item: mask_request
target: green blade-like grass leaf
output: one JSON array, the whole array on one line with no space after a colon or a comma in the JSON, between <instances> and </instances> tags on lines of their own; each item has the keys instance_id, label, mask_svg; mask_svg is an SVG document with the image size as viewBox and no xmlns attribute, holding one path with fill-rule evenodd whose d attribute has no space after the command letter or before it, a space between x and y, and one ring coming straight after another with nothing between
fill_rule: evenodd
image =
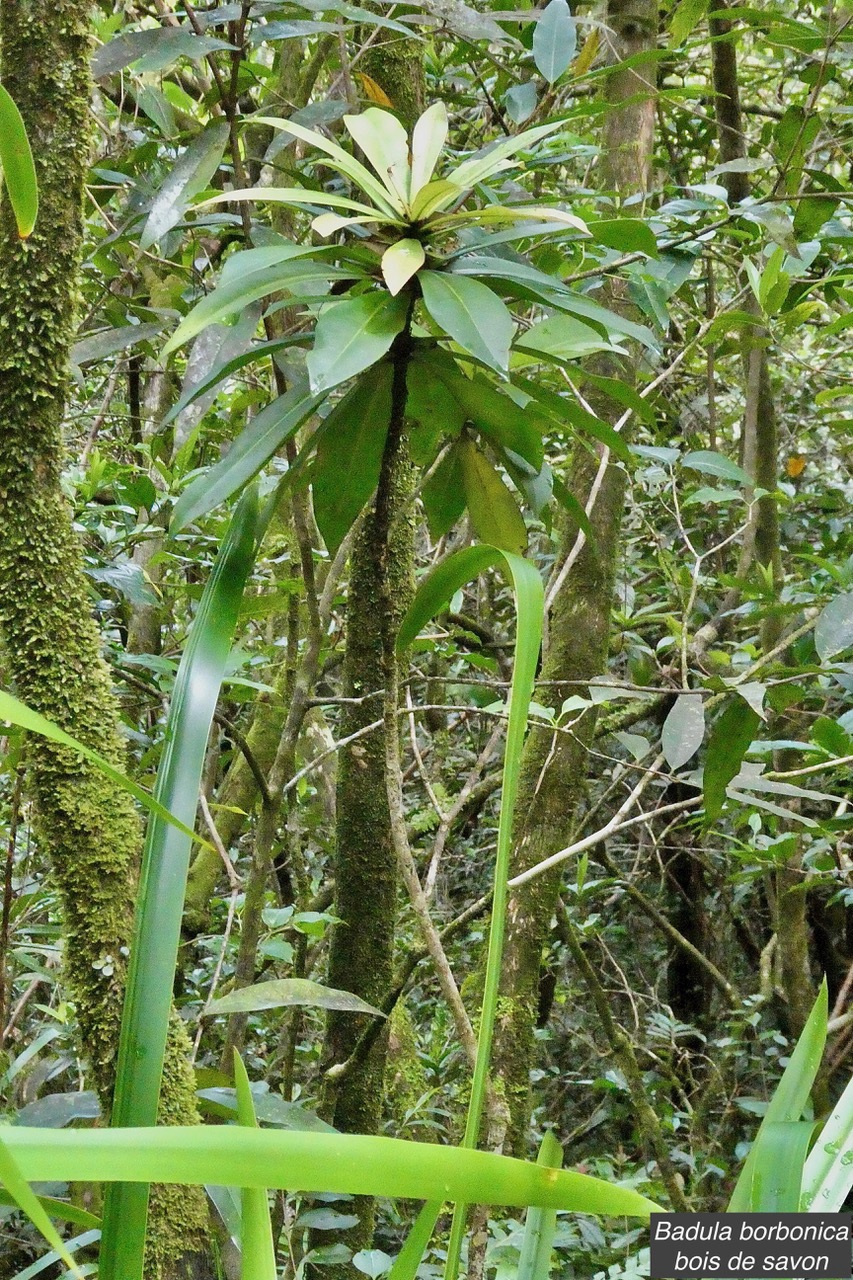
<instances>
[{"instance_id":1,"label":"green blade-like grass leaf","mask_svg":"<svg viewBox=\"0 0 853 1280\"><path fill-rule=\"evenodd\" d=\"M13 1126L3 1138L23 1177L30 1181L92 1181L231 1185L415 1199L470 1199L479 1203L521 1207L533 1205L586 1213L645 1218L662 1208L631 1188L575 1172L546 1169L531 1163L482 1151L380 1137L200 1125L55 1131Z\"/></svg>"},{"instance_id":2,"label":"green blade-like grass leaf","mask_svg":"<svg viewBox=\"0 0 853 1280\"><path fill-rule=\"evenodd\" d=\"M388 1280L414 1280L443 1206L443 1201L427 1201L423 1206L388 1274Z\"/></svg>"},{"instance_id":3,"label":"green blade-like grass leaf","mask_svg":"<svg viewBox=\"0 0 853 1280\"><path fill-rule=\"evenodd\" d=\"M749 1211L755 1213L769 1213L796 1212L799 1208L804 1164L814 1127L809 1121L782 1121L768 1124L763 1127L754 1145L753 1168Z\"/></svg>"},{"instance_id":4,"label":"green blade-like grass leaf","mask_svg":"<svg viewBox=\"0 0 853 1280\"><path fill-rule=\"evenodd\" d=\"M177 830L194 839L192 828L188 826L157 799L124 774L102 756L65 732L55 724L8 693L0 690L0 720L13 724L76 751L100 770L116 785L127 792L160 821L172 824ZM205 840L200 842L212 848Z\"/></svg>"},{"instance_id":5,"label":"green blade-like grass leaf","mask_svg":"<svg viewBox=\"0 0 853 1280\"><path fill-rule=\"evenodd\" d=\"M425 306L436 323L456 342L499 373L506 375L509 365L509 349L516 329L511 314L501 299L481 281L444 272L421 271L419 277Z\"/></svg>"},{"instance_id":6,"label":"green blade-like grass leaf","mask_svg":"<svg viewBox=\"0 0 853 1280\"><path fill-rule=\"evenodd\" d=\"M0 84L0 169L11 205L20 237L27 238L34 228L38 211L38 188L32 153L23 120L16 105L6 89Z\"/></svg>"},{"instance_id":7,"label":"green blade-like grass leaf","mask_svg":"<svg viewBox=\"0 0 853 1280\"><path fill-rule=\"evenodd\" d=\"M266 1188L242 1187L241 1192L241 1251L242 1257L241 1280L277 1280L277 1273L269 1202ZM234 1060L235 1082L238 1124L247 1128L258 1129L258 1124L249 1079L240 1055L236 1054Z\"/></svg>"},{"instance_id":8,"label":"green blade-like grass leaf","mask_svg":"<svg viewBox=\"0 0 853 1280\"><path fill-rule=\"evenodd\" d=\"M728 1206L729 1212L748 1212L751 1208L752 1183L757 1160L761 1158L763 1133L769 1126L784 1122L790 1123L800 1120L820 1065L827 1034L828 994L825 978L812 1010L787 1066L769 1102L767 1111L742 1169Z\"/></svg>"},{"instance_id":9,"label":"green blade-like grass leaf","mask_svg":"<svg viewBox=\"0 0 853 1280\"><path fill-rule=\"evenodd\" d=\"M537 1208L528 1209L516 1280L549 1280L550 1262L557 1222L556 1210ZM547 1168L561 1168L564 1151L552 1131L548 1130L543 1137L536 1163Z\"/></svg>"},{"instance_id":10,"label":"green blade-like grass leaf","mask_svg":"<svg viewBox=\"0 0 853 1280\"><path fill-rule=\"evenodd\" d=\"M831 1213L839 1211L853 1188L853 1079L851 1079L818 1136L806 1160L803 1174L800 1209Z\"/></svg>"},{"instance_id":11,"label":"green blade-like grass leaf","mask_svg":"<svg viewBox=\"0 0 853 1280\"><path fill-rule=\"evenodd\" d=\"M52 1197L38 1195L37 1200L50 1218L89 1228L100 1228L100 1217L69 1202ZM20 1207L15 1197L6 1191L0 1191L0 1205L13 1208Z\"/></svg>"},{"instance_id":12,"label":"green blade-like grass leaf","mask_svg":"<svg viewBox=\"0 0 853 1280\"><path fill-rule=\"evenodd\" d=\"M354 298L332 303L322 311L316 326L314 346L306 359L312 392L327 391L375 364L387 353L394 339L405 326L409 304L405 296L390 297L386 292L373 292Z\"/></svg>"},{"instance_id":13,"label":"green blade-like grass leaf","mask_svg":"<svg viewBox=\"0 0 853 1280\"><path fill-rule=\"evenodd\" d=\"M239 436L223 459L191 482L176 503L170 524L170 531L173 536L235 494L256 475L284 443L325 401L326 392L312 396L304 382L300 382L263 409Z\"/></svg>"},{"instance_id":14,"label":"green blade-like grass leaf","mask_svg":"<svg viewBox=\"0 0 853 1280\"><path fill-rule=\"evenodd\" d=\"M82 1274L61 1239L46 1210L19 1169L15 1159L2 1139L0 1139L0 1182L16 1203L56 1253L77 1280L83 1280Z\"/></svg>"},{"instance_id":15,"label":"green blade-like grass leaf","mask_svg":"<svg viewBox=\"0 0 853 1280\"><path fill-rule=\"evenodd\" d=\"M155 819L149 825L144 849L132 949L123 1014L112 1121L115 1126L155 1125L192 840ZM202 596L176 680L156 787L156 796L175 809L188 826L194 819L210 728L232 644L245 584L254 562L258 516L258 494L252 488L241 499ZM144 1185L111 1187L105 1203L100 1280L140 1280L149 1189Z\"/></svg>"}]
</instances>

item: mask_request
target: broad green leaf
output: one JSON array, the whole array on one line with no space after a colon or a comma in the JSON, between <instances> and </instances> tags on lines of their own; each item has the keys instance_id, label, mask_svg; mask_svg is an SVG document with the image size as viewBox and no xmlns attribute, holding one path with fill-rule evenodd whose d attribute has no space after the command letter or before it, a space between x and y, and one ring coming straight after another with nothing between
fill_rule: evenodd
<instances>
[{"instance_id":1,"label":"broad green leaf","mask_svg":"<svg viewBox=\"0 0 853 1280\"><path fill-rule=\"evenodd\" d=\"M324 238L355 225L366 225L378 223L382 221L381 217L364 215L346 216L330 212L319 215L313 219L311 225L313 230L320 236Z\"/></svg>"},{"instance_id":2,"label":"broad green leaf","mask_svg":"<svg viewBox=\"0 0 853 1280\"><path fill-rule=\"evenodd\" d=\"M453 554L441 561L420 583L413 601L401 623L396 644L397 654L402 655L415 639L425 625L445 608L457 590L466 585L486 570L503 562L503 553L493 546L475 545Z\"/></svg>"},{"instance_id":3,"label":"broad green leaf","mask_svg":"<svg viewBox=\"0 0 853 1280\"><path fill-rule=\"evenodd\" d=\"M178 830L195 839L192 829L148 792L125 775L106 759L64 731L52 722L8 693L0 690L0 720L16 725L73 750L92 763L116 785L131 795L153 815L163 822L173 824Z\"/></svg>"},{"instance_id":4,"label":"broad green leaf","mask_svg":"<svg viewBox=\"0 0 853 1280\"><path fill-rule=\"evenodd\" d=\"M381 209L335 194L304 187L259 187L233 190L200 202L196 207L203 208L210 205L243 201L278 203L297 206L328 206L333 209L345 209L351 212L378 219L387 224L403 226L401 219Z\"/></svg>"},{"instance_id":5,"label":"broad green leaf","mask_svg":"<svg viewBox=\"0 0 853 1280\"><path fill-rule=\"evenodd\" d=\"M381 270L391 295L397 295L425 263L425 249L418 239L408 238L393 243L385 252L381 260Z\"/></svg>"},{"instance_id":6,"label":"broad green leaf","mask_svg":"<svg viewBox=\"0 0 853 1280\"><path fill-rule=\"evenodd\" d=\"M180 58L187 58L198 61L216 51L226 49L232 50L236 47L227 41L208 35L199 35L186 27L163 26L136 32L124 32L95 51L92 61L92 72L95 79L103 79L135 63L137 71L154 72L162 70Z\"/></svg>"},{"instance_id":7,"label":"broad green leaf","mask_svg":"<svg viewBox=\"0 0 853 1280\"><path fill-rule=\"evenodd\" d=\"M253 1095L256 1116L261 1123L286 1129L307 1132L335 1132L334 1128L314 1113L305 1109L297 1103L289 1102L279 1095L259 1088ZM213 1115L232 1120L237 1109L236 1093L234 1089L226 1087L212 1087L196 1091L198 1098L202 1100L205 1109Z\"/></svg>"},{"instance_id":8,"label":"broad green leaf","mask_svg":"<svg viewBox=\"0 0 853 1280\"><path fill-rule=\"evenodd\" d=\"M375 178L369 170L340 147L317 132L303 127L291 121L255 115L252 119L253 125L266 125L291 134L326 154L341 173L350 178L374 201L379 209L394 219L405 213L405 203Z\"/></svg>"},{"instance_id":9,"label":"broad green leaf","mask_svg":"<svg viewBox=\"0 0 853 1280\"><path fill-rule=\"evenodd\" d=\"M170 531L173 536L235 494L255 476L258 472L324 401L327 394L310 395L303 381L265 407L239 436L223 459L192 481L176 503L170 524Z\"/></svg>"},{"instance_id":10,"label":"broad green leaf","mask_svg":"<svg viewBox=\"0 0 853 1280\"><path fill-rule=\"evenodd\" d=\"M815 625L814 636L815 647L822 662L827 662L837 654L849 648L853 643L853 592L848 592L835 597L825 606L818 617Z\"/></svg>"},{"instance_id":11,"label":"broad green leaf","mask_svg":"<svg viewBox=\"0 0 853 1280\"><path fill-rule=\"evenodd\" d=\"M422 271L419 276L424 302L431 316L442 329L461 346L498 372L506 375L509 364L509 350L515 331L512 316L502 301L492 290L477 280L444 272Z\"/></svg>"},{"instance_id":12,"label":"broad green leaf","mask_svg":"<svg viewBox=\"0 0 853 1280\"><path fill-rule=\"evenodd\" d=\"M556 1211L539 1208L530 1208L527 1214L524 1236L515 1280L549 1280L551 1256L557 1221ZM563 1150L552 1130L545 1130L536 1163L547 1168L560 1168L563 1160Z\"/></svg>"},{"instance_id":13,"label":"broad green leaf","mask_svg":"<svg viewBox=\"0 0 853 1280\"><path fill-rule=\"evenodd\" d=\"M229 136L229 125L225 121L209 125L186 149L172 169L153 201L139 241L142 250L149 249L182 220L194 197L206 188L220 165Z\"/></svg>"},{"instance_id":14,"label":"broad green leaf","mask_svg":"<svg viewBox=\"0 0 853 1280\"><path fill-rule=\"evenodd\" d=\"M266 1188L242 1187L241 1192L241 1280L278 1280L270 1210ZM235 1053L234 1066L238 1124L246 1128L257 1129L258 1125L249 1079L241 1057Z\"/></svg>"},{"instance_id":15,"label":"broad green leaf","mask_svg":"<svg viewBox=\"0 0 853 1280\"><path fill-rule=\"evenodd\" d=\"M658 256L657 242L654 234L648 224L638 218L622 218L620 219L592 220L587 223L590 234L595 242L623 253L641 252L653 258Z\"/></svg>"},{"instance_id":16,"label":"broad green leaf","mask_svg":"<svg viewBox=\"0 0 853 1280\"><path fill-rule=\"evenodd\" d=\"M521 407L495 387L487 378L476 372L471 379L465 376L447 352L440 350L429 352L413 363L413 375L417 377L417 371L425 369L429 378L437 378L446 386L462 409L465 417L500 447L517 453L538 470L543 460L543 437L554 425L550 419L531 406Z\"/></svg>"},{"instance_id":17,"label":"broad green leaf","mask_svg":"<svg viewBox=\"0 0 853 1280\"><path fill-rule=\"evenodd\" d=\"M827 1034L828 996L827 984L825 978L810 1015L782 1076L770 1100L764 1118L742 1169L728 1206L728 1212L747 1212L751 1210L752 1185L756 1164L762 1153L762 1133L770 1126L782 1122L795 1122L800 1120L821 1062Z\"/></svg>"},{"instance_id":18,"label":"broad green leaf","mask_svg":"<svg viewBox=\"0 0 853 1280\"><path fill-rule=\"evenodd\" d=\"M462 516L465 510L466 498L461 467L459 442L453 444L423 486L421 495L431 537L436 540L448 533Z\"/></svg>"},{"instance_id":19,"label":"broad green leaf","mask_svg":"<svg viewBox=\"0 0 853 1280\"><path fill-rule=\"evenodd\" d=\"M154 818L149 824L144 847L122 1022L111 1124L115 1127L156 1125L163 1060L166 1044L192 839ZM245 493L236 510L203 593L176 678L155 791L157 798L176 810L188 827L194 820L211 725L233 641L245 584L254 562L259 513L257 492L252 488ZM100 1272L101 1280L140 1280L148 1197L147 1184L121 1184L111 1188L105 1202Z\"/></svg>"},{"instance_id":20,"label":"broad green leaf","mask_svg":"<svg viewBox=\"0 0 853 1280\"><path fill-rule=\"evenodd\" d=\"M503 140L479 155L472 157L446 176L448 180L463 189L469 189L496 173L511 166L512 159L520 152L530 148L538 141L564 127L564 122L558 119Z\"/></svg>"},{"instance_id":21,"label":"broad green leaf","mask_svg":"<svg viewBox=\"0 0 853 1280\"><path fill-rule=\"evenodd\" d=\"M534 28L532 49L535 65L548 84L553 84L566 70L575 54L577 38L575 21L566 0L549 0Z\"/></svg>"},{"instance_id":22,"label":"broad green leaf","mask_svg":"<svg viewBox=\"0 0 853 1280\"><path fill-rule=\"evenodd\" d=\"M577 317L568 315L552 315L538 322L517 339L514 348L515 352L531 352L534 358L537 352L559 357L564 360L580 359L594 352L604 350L622 350ZM518 363L514 357L513 368ZM524 363L532 362L526 358Z\"/></svg>"},{"instance_id":23,"label":"broad green leaf","mask_svg":"<svg viewBox=\"0 0 853 1280\"><path fill-rule=\"evenodd\" d=\"M495 468L471 440L463 437L457 447L467 505L475 531L482 541L509 552L521 555L527 546L527 534L523 519L515 501Z\"/></svg>"},{"instance_id":24,"label":"broad green leaf","mask_svg":"<svg viewBox=\"0 0 853 1280\"><path fill-rule=\"evenodd\" d=\"M324 423L318 438L315 463L312 473L313 504L316 521L330 554L334 555L357 517L376 489L390 420L392 400L393 366L385 362L368 371L336 406Z\"/></svg>"},{"instance_id":25,"label":"broad green leaf","mask_svg":"<svg viewBox=\"0 0 853 1280\"><path fill-rule=\"evenodd\" d=\"M419 118L415 124L412 135L411 152L411 188L410 197L413 202L423 188L429 184L447 138L448 128L448 120L446 108L443 102L439 101L430 106ZM417 216L412 206L413 217Z\"/></svg>"},{"instance_id":26,"label":"broad green leaf","mask_svg":"<svg viewBox=\"0 0 853 1280\"><path fill-rule=\"evenodd\" d=\"M416 1280L417 1273L443 1206L443 1201L435 1200L424 1204L402 1247L389 1273L389 1280Z\"/></svg>"},{"instance_id":27,"label":"broad green leaf","mask_svg":"<svg viewBox=\"0 0 853 1280\"><path fill-rule=\"evenodd\" d=\"M702 745L705 729L704 703L700 694L684 693L678 696L667 716L662 729L661 746L665 759L671 769L679 769L692 758Z\"/></svg>"},{"instance_id":28,"label":"broad green leaf","mask_svg":"<svg viewBox=\"0 0 853 1280\"><path fill-rule=\"evenodd\" d=\"M394 339L405 326L409 303L404 296L392 297L377 291L339 302L334 302L321 312L316 328L314 346L308 356L307 365L312 392L326 391L375 364L387 353Z\"/></svg>"},{"instance_id":29,"label":"broad green leaf","mask_svg":"<svg viewBox=\"0 0 853 1280\"><path fill-rule=\"evenodd\" d=\"M381 1250L373 1249L369 1250L360 1250L352 1256L352 1264L356 1270L374 1280L390 1271L392 1264L392 1259Z\"/></svg>"},{"instance_id":30,"label":"broad green leaf","mask_svg":"<svg viewBox=\"0 0 853 1280\"><path fill-rule=\"evenodd\" d=\"M477 1150L379 1137L199 1125L54 1131L11 1126L4 1135L5 1144L26 1181L114 1182L119 1181L271 1187L293 1191L364 1194L411 1199L467 1200L487 1204L523 1206L532 1204L577 1212L645 1218L662 1208L631 1188L583 1174L540 1168L532 1163Z\"/></svg>"},{"instance_id":31,"label":"broad green leaf","mask_svg":"<svg viewBox=\"0 0 853 1280\"><path fill-rule=\"evenodd\" d=\"M421 425L410 434L413 459L417 465L427 466L432 462L443 440L455 440L470 415L453 391L453 375L460 374L452 358L443 352L426 352L421 349L409 362L407 370L407 390L406 415ZM439 365L449 370L450 381L446 382L439 376L437 370Z\"/></svg>"},{"instance_id":32,"label":"broad green leaf","mask_svg":"<svg viewBox=\"0 0 853 1280\"><path fill-rule=\"evenodd\" d=\"M818 1136L805 1162L802 1181L800 1209L831 1213L839 1211L853 1188L853 1079L851 1079Z\"/></svg>"},{"instance_id":33,"label":"broad green leaf","mask_svg":"<svg viewBox=\"0 0 853 1280\"><path fill-rule=\"evenodd\" d=\"M791 1213L799 1210L804 1164L815 1125L809 1121L779 1121L763 1125L753 1147L753 1171L749 1211L753 1213Z\"/></svg>"},{"instance_id":34,"label":"broad green leaf","mask_svg":"<svg viewBox=\"0 0 853 1280\"><path fill-rule=\"evenodd\" d=\"M523 123L533 114L538 103L538 95L536 83L531 80L513 86L503 95L503 102L507 113L514 124L519 125Z\"/></svg>"},{"instance_id":35,"label":"broad green leaf","mask_svg":"<svg viewBox=\"0 0 853 1280\"><path fill-rule=\"evenodd\" d=\"M680 0L670 19L670 48L674 48L681 44L688 37L695 32L708 7L708 0Z\"/></svg>"},{"instance_id":36,"label":"broad green leaf","mask_svg":"<svg viewBox=\"0 0 853 1280\"><path fill-rule=\"evenodd\" d=\"M580 431L605 445L615 456L628 463L633 462L633 455L626 439L609 424L591 413L570 396L561 396L535 380L518 374L514 380L517 385L548 411L553 429L564 430L567 422Z\"/></svg>"},{"instance_id":37,"label":"broad green leaf","mask_svg":"<svg viewBox=\"0 0 853 1280\"><path fill-rule=\"evenodd\" d=\"M561 209L538 205L489 205L480 209L464 210L435 220L434 227L448 227L463 223L471 223L487 225L504 223L525 222L536 220L557 224L557 227L568 227L588 235L588 225L580 218Z\"/></svg>"},{"instance_id":38,"label":"broad green leaf","mask_svg":"<svg viewBox=\"0 0 853 1280\"><path fill-rule=\"evenodd\" d=\"M0 1137L0 1182L34 1226L57 1254L66 1267L77 1280L83 1280L83 1276L67 1249L44 1207L18 1168L15 1159Z\"/></svg>"},{"instance_id":39,"label":"broad green leaf","mask_svg":"<svg viewBox=\"0 0 853 1280\"><path fill-rule=\"evenodd\" d=\"M242 311L252 302L276 292L296 293L307 284L319 300L327 293L330 279L352 279L360 273L352 269L343 269L308 258L309 250L305 249L303 257L308 260L287 261L274 268L264 267L248 272L241 278L227 280L201 299L184 318L163 349L163 357L167 356L209 326Z\"/></svg>"},{"instance_id":40,"label":"broad green leaf","mask_svg":"<svg viewBox=\"0 0 853 1280\"><path fill-rule=\"evenodd\" d=\"M728 705L715 723L709 740L703 772L703 784L705 819L707 823L715 821L722 811L728 785L739 772L743 758L751 743L760 722L760 717L744 700L737 698Z\"/></svg>"},{"instance_id":41,"label":"broad green leaf","mask_svg":"<svg viewBox=\"0 0 853 1280\"><path fill-rule=\"evenodd\" d=\"M27 238L34 228L38 211L38 188L32 153L23 120L16 105L6 89L0 83L0 177L5 184L20 238Z\"/></svg>"},{"instance_id":42,"label":"broad green leaf","mask_svg":"<svg viewBox=\"0 0 853 1280\"><path fill-rule=\"evenodd\" d=\"M682 465L697 472L728 480L746 486L751 486L753 482L747 473L739 466L723 455L715 451L697 451L686 454L682 460Z\"/></svg>"},{"instance_id":43,"label":"broad green leaf","mask_svg":"<svg viewBox=\"0 0 853 1280\"><path fill-rule=\"evenodd\" d=\"M384 1013L348 991L340 991L335 987L324 987L320 982L311 982L306 978L278 978L268 982L256 982L252 987L240 987L208 1005L204 1016L214 1016L222 1014L250 1014L260 1009L291 1009L296 1006L308 1009L338 1009L349 1014L370 1014L377 1018L383 1018Z\"/></svg>"},{"instance_id":44,"label":"broad green leaf","mask_svg":"<svg viewBox=\"0 0 853 1280\"><path fill-rule=\"evenodd\" d=\"M555 472L552 476L552 490L555 498L568 513L591 542L595 543L595 535L586 511L577 498L567 487Z\"/></svg>"},{"instance_id":45,"label":"broad green leaf","mask_svg":"<svg viewBox=\"0 0 853 1280\"><path fill-rule=\"evenodd\" d=\"M411 174L409 164L409 141L405 130L394 114L372 106L358 115L347 115L342 119L351 136L367 157L387 191L387 198L396 206L408 208L411 184Z\"/></svg>"}]
</instances>

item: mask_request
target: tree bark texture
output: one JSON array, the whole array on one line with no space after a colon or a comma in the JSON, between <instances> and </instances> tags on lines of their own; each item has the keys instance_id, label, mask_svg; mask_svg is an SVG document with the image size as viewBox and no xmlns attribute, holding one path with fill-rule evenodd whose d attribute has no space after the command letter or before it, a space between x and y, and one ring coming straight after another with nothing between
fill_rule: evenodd
<instances>
[{"instance_id":1,"label":"tree bark texture","mask_svg":"<svg viewBox=\"0 0 853 1280\"><path fill-rule=\"evenodd\" d=\"M603 672L606 664L617 550L624 503L625 471L612 463L606 467L590 517L594 537L588 539L554 599L541 675L558 706L584 682ZM557 900L561 874L557 871L533 880L512 893L508 906L500 1005L494 1047L495 1076L504 1092L510 1125L501 1145L515 1154L525 1155L530 1106L530 1078L538 1007L540 966ZM533 728L525 746L517 806L512 876L536 864L569 840L584 787L588 746L594 729L594 715L587 713L570 734L555 735L544 728ZM655 124L655 68L652 60L628 67L616 66L609 77L606 92L609 105L603 128L601 186L621 197L648 190ZM611 0L606 18L613 59L623 60L653 49L657 33L657 5L651 0ZM599 469L600 458L578 445L567 482L582 505L586 503ZM561 527L559 562L563 562L573 547L578 528L566 518ZM602 302L618 310L630 309L617 284L607 284ZM596 400L592 407L604 418L613 415L613 404ZM624 377L624 369L608 370Z\"/></svg>"},{"instance_id":2,"label":"tree bark texture","mask_svg":"<svg viewBox=\"0 0 853 1280\"><path fill-rule=\"evenodd\" d=\"M128 764L109 672L101 656L82 559L60 483L63 450L62 431L69 348L75 332L84 191L89 139L89 5L77 0L1 0L0 19L3 82L21 109L33 148L40 190L40 215L32 237L20 242L6 201L0 219L0 613L7 679L22 700L124 769ZM82 1042L104 1110L110 1110L141 830L131 799L75 753L33 736L29 743L29 788L36 807L38 837L49 856L63 906L66 980L76 1007ZM159 1188L154 1201L150 1277L185 1274L177 1260L205 1249L207 1211L201 1189ZM162 1099L163 1122L192 1123L197 1114L184 1025L174 1018Z\"/></svg>"}]
</instances>

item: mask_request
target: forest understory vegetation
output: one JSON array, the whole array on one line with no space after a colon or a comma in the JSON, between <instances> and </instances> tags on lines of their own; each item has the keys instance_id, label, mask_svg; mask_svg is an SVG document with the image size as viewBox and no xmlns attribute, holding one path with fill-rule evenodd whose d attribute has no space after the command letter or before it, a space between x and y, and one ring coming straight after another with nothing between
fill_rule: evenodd
<instances>
[{"instance_id":1,"label":"forest understory vegetation","mask_svg":"<svg viewBox=\"0 0 853 1280\"><path fill-rule=\"evenodd\" d=\"M630 1280L647 1275L649 1210L842 1208L853 1185L853 813L852 301L853 10L848 3L613 0L507 9L457 0L281 0L0 2L0 1101L0 1278L143 1280L342 1280L346 1277Z\"/></svg>"}]
</instances>

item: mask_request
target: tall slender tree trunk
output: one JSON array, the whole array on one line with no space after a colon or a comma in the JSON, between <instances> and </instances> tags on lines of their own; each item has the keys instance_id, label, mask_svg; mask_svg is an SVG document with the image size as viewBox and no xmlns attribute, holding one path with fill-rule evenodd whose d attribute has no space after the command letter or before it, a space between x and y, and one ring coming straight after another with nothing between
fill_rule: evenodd
<instances>
[{"instance_id":1,"label":"tall slender tree trunk","mask_svg":"<svg viewBox=\"0 0 853 1280\"><path fill-rule=\"evenodd\" d=\"M577 689L577 682L587 681L605 670L617 552L625 494L625 470L611 463L600 474L601 459L580 446L575 451L568 482L579 502L586 504L596 482L600 486L590 517L594 537L587 540L556 596L550 614L542 676L558 704ZM501 1004L494 1048L495 1075L504 1091L509 1123L506 1135L491 1135L491 1143L524 1155L530 1109L529 1080L536 1024L541 958L557 903L559 872L531 880L509 898ZM545 729L533 729L525 748L517 807L512 874L517 874L541 861L569 839L584 784L588 749L594 727L594 714L588 713L571 735L553 735ZM615 66L607 85L608 109L603 127L601 185L622 197L648 189L654 134L654 62ZM652 0L610 0L606 19L615 59L629 59L655 48L657 32L657 4ZM577 529L569 520L562 521L559 564L563 563L574 546ZM605 285L605 304L619 310L631 309L617 282ZM613 416L614 405L597 401L595 408L602 417ZM624 368L611 371L624 377Z\"/></svg>"},{"instance_id":2,"label":"tall slender tree trunk","mask_svg":"<svg viewBox=\"0 0 853 1280\"><path fill-rule=\"evenodd\" d=\"M0 17L3 80L22 112L34 150L42 203L36 229L29 241L20 242L6 202L0 218L0 616L8 676L22 699L124 769L126 756L108 670L102 658L80 551L59 482L63 451L62 431L69 348L75 328L83 202L89 135L89 4L73 0L1 0ZM108 1111L112 1095L141 828L130 798L74 753L33 737L29 745L29 785L37 810L37 831L62 899L65 939L65 976L75 1003L83 1047L104 1108ZM184 1276L183 1261L195 1262L206 1254L207 1213L202 1191L160 1187L154 1201L149 1276ZM174 1123L191 1123L195 1117L194 1084L183 1025L174 1018L163 1091L162 1119Z\"/></svg>"}]
</instances>

